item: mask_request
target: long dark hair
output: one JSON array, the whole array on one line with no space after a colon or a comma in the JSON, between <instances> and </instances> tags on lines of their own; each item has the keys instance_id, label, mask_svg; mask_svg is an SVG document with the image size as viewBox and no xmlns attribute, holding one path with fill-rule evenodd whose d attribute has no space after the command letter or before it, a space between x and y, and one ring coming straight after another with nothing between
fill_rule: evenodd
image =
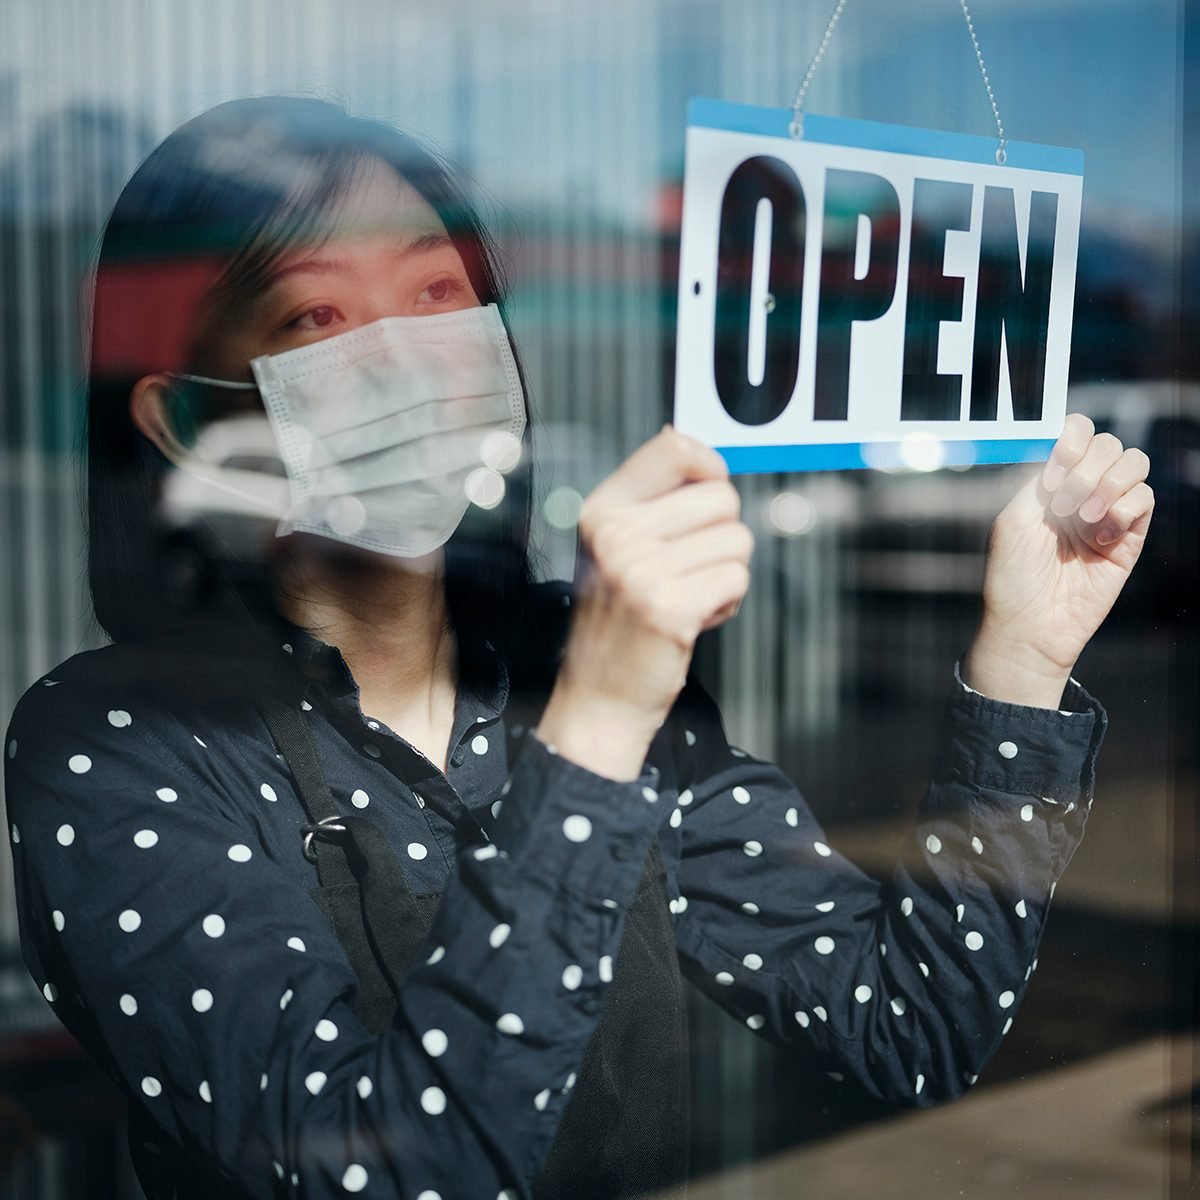
<instances>
[{"instance_id":1,"label":"long dark hair","mask_svg":"<svg viewBox=\"0 0 1200 1200\"><path fill-rule=\"evenodd\" d=\"M270 637L275 614L269 564L232 559L203 525L183 533L165 528L157 515L159 490L170 463L133 423L128 408L135 381L150 372L178 370L204 372L203 353L190 340L201 305L253 283L348 187L356 171L372 158L387 164L430 203L450 233L481 303L502 306L508 289L495 244L449 164L416 138L317 98L271 96L230 101L208 110L175 130L145 159L124 188L104 228L96 274L86 405L88 574L96 620L115 643L172 642L198 652L243 654ZM529 543L533 497L532 415L517 347L510 334L525 393L526 421L521 467L507 476L505 497L494 510L471 509L445 548L445 589L450 626L459 634L460 670L468 672L487 641L511 657L527 632L528 590L534 578Z\"/></svg>"}]
</instances>

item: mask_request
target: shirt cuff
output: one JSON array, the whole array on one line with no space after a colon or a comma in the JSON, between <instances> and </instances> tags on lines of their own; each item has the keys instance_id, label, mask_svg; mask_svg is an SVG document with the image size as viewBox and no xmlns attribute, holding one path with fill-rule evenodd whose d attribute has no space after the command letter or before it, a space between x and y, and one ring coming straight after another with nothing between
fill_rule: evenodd
<instances>
[{"instance_id":1,"label":"shirt cuff","mask_svg":"<svg viewBox=\"0 0 1200 1200\"><path fill-rule=\"evenodd\" d=\"M1094 791L1096 758L1109 720L1102 704L1072 677L1064 691L1061 709L1047 709L992 699L968 687L961 678L959 661L954 664L954 681L946 702L935 776L956 778L968 783L1014 793L1033 794L1073 808L1081 799L1090 801Z\"/></svg>"},{"instance_id":2,"label":"shirt cuff","mask_svg":"<svg viewBox=\"0 0 1200 1200\"><path fill-rule=\"evenodd\" d=\"M491 840L513 860L514 867L554 879L582 899L600 908L626 908L638 887L649 846L661 822L658 792L659 768L647 762L637 780L618 781L597 774L563 756L528 729L515 756L512 772L502 791L503 804L491 832Z\"/></svg>"}]
</instances>

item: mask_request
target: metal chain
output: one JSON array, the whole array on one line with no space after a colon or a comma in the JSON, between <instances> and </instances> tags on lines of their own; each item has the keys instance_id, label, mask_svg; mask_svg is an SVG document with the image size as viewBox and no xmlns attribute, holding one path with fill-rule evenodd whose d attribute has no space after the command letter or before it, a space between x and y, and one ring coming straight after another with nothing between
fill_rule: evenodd
<instances>
[{"instance_id":1,"label":"metal chain","mask_svg":"<svg viewBox=\"0 0 1200 1200\"><path fill-rule=\"evenodd\" d=\"M1006 147L1007 141L998 107L989 78L979 43L968 7L967 0L960 0L960 4L974 49L997 126L999 143L996 153L996 163L1003 166L1006 161Z\"/></svg>"},{"instance_id":2,"label":"metal chain","mask_svg":"<svg viewBox=\"0 0 1200 1200\"><path fill-rule=\"evenodd\" d=\"M789 135L796 140L804 137L804 106L806 95L816 70L822 61L834 30L846 4L846 0L838 0L826 26L817 50L808 67L793 102L793 116L789 126ZM997 165L1003 165L1007 161L1006 148L1007 142L997 102L993 91L968 5L967 0L959 0L997 127L999 143L995 154Z\"/></svg>"},{"instance_id":3,"label":"metal chain","mask_svg":"<svg viewBox=\"0 0 1200 1200\"><path fill-rule=\"evenodd\" d=\"M789 125L789 132L792 138L797 139L803 138L804 115L803 110L806 94L816 70L823 58L835 27L846 4L846 0L839 0L828 22L816 53L811 61L793 102L793 118Z\"/></svg>"}]
</instances>

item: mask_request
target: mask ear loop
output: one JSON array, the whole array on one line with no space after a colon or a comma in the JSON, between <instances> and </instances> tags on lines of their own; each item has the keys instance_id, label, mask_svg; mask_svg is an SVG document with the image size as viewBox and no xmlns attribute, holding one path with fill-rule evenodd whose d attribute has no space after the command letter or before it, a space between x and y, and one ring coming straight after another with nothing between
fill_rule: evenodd
<instances>
[{"instance_id":1,"label":"mask ear loop","mask_svg":"<svg viewBox=\"0 0 1200 1200\"><path fill-rule=\"evenodd\" d=\"M178 372L163 372L168 376L182 380L237 390L257 390L258 384L235 381L223 380L191 374Z\"/></svg>"}]
</instances>

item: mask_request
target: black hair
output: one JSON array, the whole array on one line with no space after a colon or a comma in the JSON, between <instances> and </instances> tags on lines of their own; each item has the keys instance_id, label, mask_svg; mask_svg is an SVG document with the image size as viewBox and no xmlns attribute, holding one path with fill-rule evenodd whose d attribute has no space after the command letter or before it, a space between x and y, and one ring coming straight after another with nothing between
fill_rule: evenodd
<instances>
[{"instance_id":1,"label":"black hair","mask_svg":"<svg viewBox=\"0 0 1200 1200\"><path fill-rule=\"evenodd\" d=\"M279 255L348 187L355 172L372 158L387 164L433 206L453 240L481 303L502 306L508 289L495 244L449 163L418 139L380 122L355 116L325 99L268 95L225 102L184 123L150 153L123 188L103 231L96 271L86 402L88 578L96 620L115 643L170 641L194 651L239 656L271 638L275 611L269 563L232 556L204 521L186 530L166 528L158 513L158 493L170 462L130 419L129 400L133 385L146 373L179 369L203 372L202 349L189 340L202 305L218 304L255 285ZM448 622L459 638L460 673L467 672L487 641L512 658L527 631L528 593L534 578L529 542L533 499L532 413L518 349L510 333L527 409L520 467L507 475L504 499L492 511L472 507L444 549Z\"/></svg>"}]
</instances>

